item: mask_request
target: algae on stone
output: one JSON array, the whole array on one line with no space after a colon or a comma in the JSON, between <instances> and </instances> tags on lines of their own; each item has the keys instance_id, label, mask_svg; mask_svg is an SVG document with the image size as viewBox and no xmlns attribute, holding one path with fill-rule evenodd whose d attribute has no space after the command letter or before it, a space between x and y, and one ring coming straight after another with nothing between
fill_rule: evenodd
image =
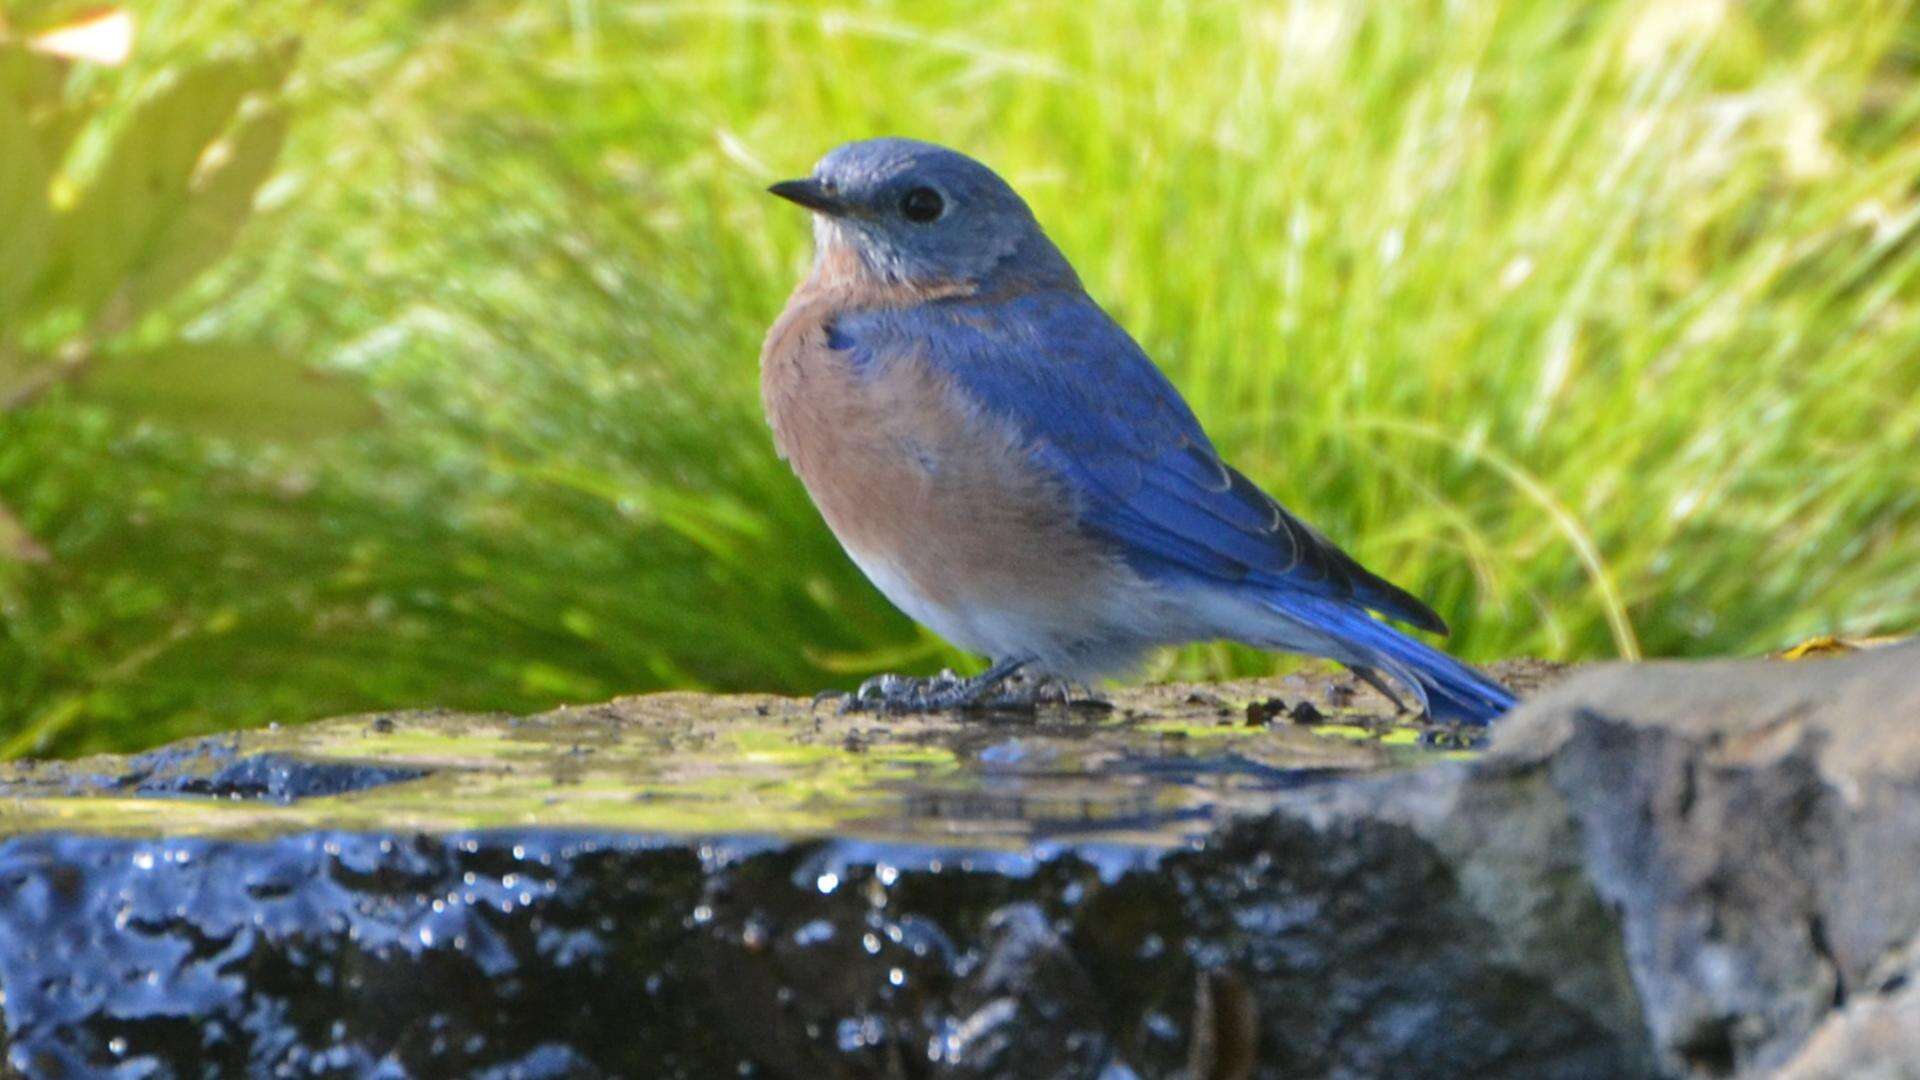
<instances>
[{"instance_id":1,"label":"algae on stone","mask_svg":"<svg viewBox=\"0 0 1920 1080\"><path fill-rule=\"evenodd\" d=\"M359 716L210 738L137 756L0 765L0 835L48 830L135 835L262 836L320 829L436 832L539 827L681 834L835 835L1006 847L1043 837L1093 836L1164 845L1198 834L1236 810L1264 811L1273 793L1314 778L1367 771L1446 755L1418 748L1416 725L1343 675L1304 675L1203 688L1161 686L1121 692L1109 709L1049 708L1034 714L869 715L770 696L649 695L523 717L426 711ZM263 756L277 762L353 763L425 773L416 778L323 797L280 801L218 791L219 770ZM1296 712L1310 724L1264 707L1276 696L1313 707ZM167 791L213 790L230 798L153 798L156 785Z\"/></svg>"}]
</instances>

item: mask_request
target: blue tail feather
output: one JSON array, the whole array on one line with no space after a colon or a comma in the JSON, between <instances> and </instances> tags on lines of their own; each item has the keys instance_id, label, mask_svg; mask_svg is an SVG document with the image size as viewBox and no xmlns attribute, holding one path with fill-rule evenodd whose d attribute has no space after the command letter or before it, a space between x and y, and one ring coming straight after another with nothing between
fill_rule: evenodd
<instances>
[{"instance_id":1,"label":"blue tail feather","mask_svg":"<svg viewBox=\"0 0 1920 1080\"><path fill-rule=\"evenodd\" d=\"M1355 608L1314 597L1292 597L1272 603L1275 610L1331 638L1354 655L1333 657L1347 663L1378 668L1410 688L1434 719L1478 725L1485 725L1515 706L1516 700L1509 690L1452 657Z\"/></svg>"}]
</instances>

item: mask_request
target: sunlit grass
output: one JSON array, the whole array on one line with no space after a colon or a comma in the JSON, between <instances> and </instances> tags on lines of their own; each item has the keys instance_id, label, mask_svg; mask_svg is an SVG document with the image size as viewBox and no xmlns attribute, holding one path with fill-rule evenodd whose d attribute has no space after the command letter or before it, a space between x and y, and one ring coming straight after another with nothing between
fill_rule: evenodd
<instances>
[{"instance_id":1,"label":"sunlit grass","mask_svg":"<svg viewBox=\"0 0 1920 1080\"><path fill-rule=\"evenodd\" d=\"M772 451L758 413L758 340L806 263L805 222L760 191L842 140L894 132L964 147L1013 179L1089 285L1184 389L1228 457L1376 569L1434 602L1468 657L1747 654L1825 631L1894 632L1920 624L1920 33L1907 6L1711 2L1237 3L982 6L934 0L903 8L759 4L373 2L351 6L151 3L148 66L231 35L300 27L299 123L281 176L236 262L200 288L187 332L304 357L372 386L386 419L375 433L304 450L205 449L56 406L0 427L0 482L62 564L20 579L0 660L26 674L0 705L9 750L76 748L383 703L518 707L668 684L805 690L887 666L952 662L857 577ZM1220 674L1265 670L1269 657L1218 646L1171 655L1161 672Z\"/></svg>"}]
</instances>

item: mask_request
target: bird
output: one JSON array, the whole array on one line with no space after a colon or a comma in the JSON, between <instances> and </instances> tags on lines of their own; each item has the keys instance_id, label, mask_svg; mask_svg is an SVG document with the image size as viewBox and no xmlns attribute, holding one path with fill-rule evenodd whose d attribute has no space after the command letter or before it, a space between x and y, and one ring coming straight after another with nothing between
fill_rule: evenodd
<instances>
[{"instance_id":1,"label":"bird","mask_svg":"<svg viewBox=\"0 0 1920 1080\"><path fill-rule=\"evenodd\" d=\"M1173 383L1094 298L1015 188L982 162L935 143L890 137L849 142L829 151L806 177L774 183L767 191L811 212L814 247L811 267L768 332L761 353L761 395L775 445L852 561L892 604L954 645L991 661L973 678L876 676L842 699L848 708L895 712L961 709L1004 700L1011 686L1074 688L1133 673L1155 648L1217 639L1340 662L1403 708L1396 683L1429 720L1484 726L1516 701L1500 684L1383 620L1445 635L1448 626L1427 604L1363 566L1224 460Z\"/></svg>"}]
</instances>

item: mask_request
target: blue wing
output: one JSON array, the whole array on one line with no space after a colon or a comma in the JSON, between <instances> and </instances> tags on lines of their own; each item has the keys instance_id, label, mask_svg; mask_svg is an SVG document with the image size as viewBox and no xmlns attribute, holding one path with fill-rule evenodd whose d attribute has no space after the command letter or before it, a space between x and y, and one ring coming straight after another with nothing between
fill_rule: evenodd
<instances>
[{"instance_id":1,"label":"blue wing","mask_svg":"<svg viewBox=\"0 0 1920 1080\"><path fill-rule=\"evenodd\" d=\"M1012 423L1029 440L1036 458L1079 497L1083 526L1114 543L1140 572L1155 577L1183 574L1346 601L1444 634L1446 624L1422 602L1370 572L1222 461L1179 393L1130 337L1081 291L1061 288L983 301L961 299L844 315L830 328L829 343L852 353L855 365L885 364L908 355L939 365L980 407Z\"/></svg>"}]
</instances>

